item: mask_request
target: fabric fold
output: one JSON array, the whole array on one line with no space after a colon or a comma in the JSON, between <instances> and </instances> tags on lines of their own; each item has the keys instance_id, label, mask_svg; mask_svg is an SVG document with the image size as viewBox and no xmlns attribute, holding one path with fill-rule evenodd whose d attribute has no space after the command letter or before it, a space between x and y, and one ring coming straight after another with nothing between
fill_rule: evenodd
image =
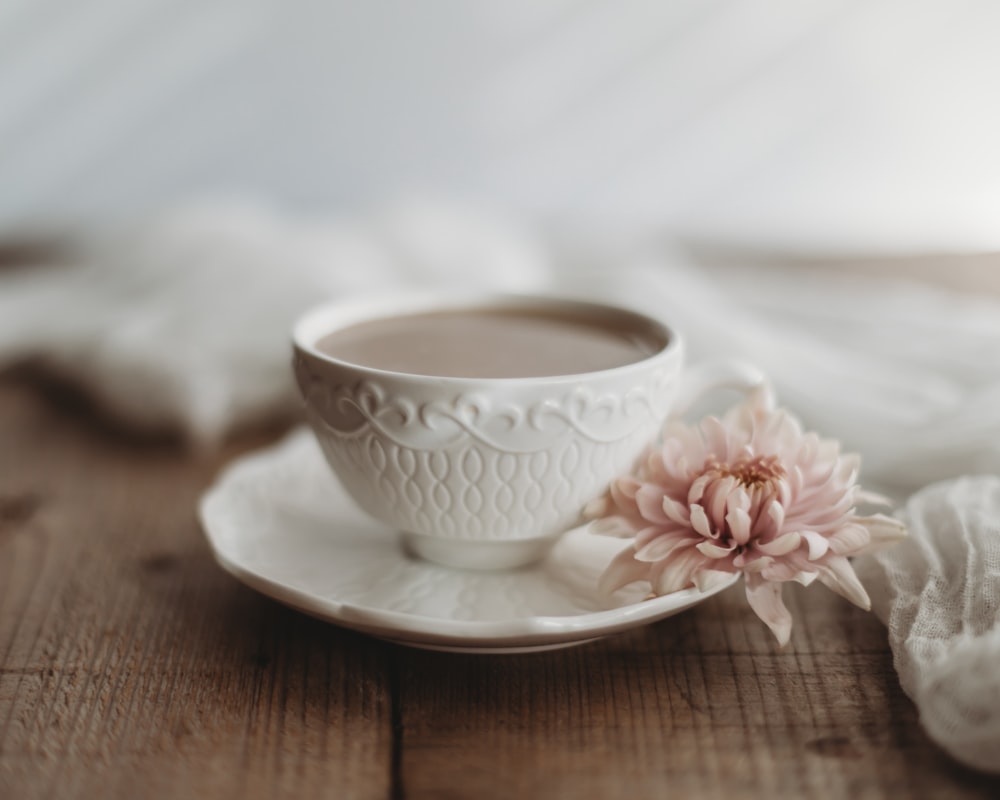
<instances>
[{"instance_id":1,"label":"fabric fold","mask_svg":"<svg viewBox=\"0 0 1000 800\"><path fill-rule=\"evenodd\" d=\"M918 707L921 721L930 736L956 759L975 768L1000 773L1000 476L969 476L932 485L914 495L899 514L910 531L906 540L891 548L859 559L855 567L870 592L874 611L887 626L901 685Z\"/></svg>"}]
</instances>

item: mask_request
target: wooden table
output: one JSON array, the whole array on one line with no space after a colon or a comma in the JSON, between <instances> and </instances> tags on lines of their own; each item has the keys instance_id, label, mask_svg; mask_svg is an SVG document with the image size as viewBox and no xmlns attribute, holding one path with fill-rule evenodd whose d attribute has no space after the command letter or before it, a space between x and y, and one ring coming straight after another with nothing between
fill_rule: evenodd
<instances>
[{"instance_id":1,"label":"wooden table","mask_svg":"<svg viewBox=\"0 0 1000 800\"><path fill-rule=\"evenodd\" d=\"M798 621L789 648L779 652L766 628L749 612L738 586L684 615L574 649L528 655L478 656L425 652L392 645L303 616L247 589L216 566L194 516L195 501L225 461L270 439L261 435L211 457L195 458L169 442L143 442L117 434L72 397L9 378L0 381L0 798L493 798L531 797L724 798L759 797L1000 798L1000 781L963 769L936 748L919 727L915 709L899 688L881 623L821 588L791 594L790 605Z\"/></svg>"}]
</instances>

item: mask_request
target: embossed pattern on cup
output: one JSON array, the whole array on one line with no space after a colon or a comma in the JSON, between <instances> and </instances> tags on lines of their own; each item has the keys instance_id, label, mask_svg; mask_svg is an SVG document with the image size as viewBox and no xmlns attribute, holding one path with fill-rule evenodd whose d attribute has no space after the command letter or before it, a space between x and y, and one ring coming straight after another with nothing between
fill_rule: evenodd
<instances>
[{"instance_id":1,"label":"embossed pattern on cup","mask_svg":"<svg viewBox=\"0 0 1000 800\"><path fill-rule=\"evenodd\" d=\"M660 417L656 410L669 404L670 372L661 369L641 386L623 396L611 394L599 398L580 386L540 400L509 401L497 409L486 395L460 395L450 403L431 401L419 405L372 382L332 388L320 379L307 379L308 414L328 460L351 494L369 511L400 530L458 539L511 539L534 538L567 529L577 520L581 506L607 486L608 475L624 471L655 432Z\"/></svg>"}]
</instances>

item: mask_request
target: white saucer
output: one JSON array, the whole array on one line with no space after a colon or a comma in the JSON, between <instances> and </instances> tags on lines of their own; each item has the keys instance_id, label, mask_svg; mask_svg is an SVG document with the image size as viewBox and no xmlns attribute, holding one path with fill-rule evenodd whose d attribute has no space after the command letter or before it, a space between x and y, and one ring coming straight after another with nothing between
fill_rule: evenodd
<instances>
[{"instance_id":1,"label":"white saucer","mask_svg":"<svg viewBox=\"0 0 1000 800\"><path fill-rule=\"evenodd\" d=\"M576 529L563 536L542 563L518 570L491 572L464 571L438 566L407 555L400 546L398 535L356 509L332 475L310 433L300 429L278 445L235 461L201 499L200 518L219 564L245 584L288 605L325 620L403 644L431 649L485 653L543 650L574 645L671 616L690 607L734 582L737 577L704 593L692 589L645 601L642 586L628 587L605 599L596 592L597 577L624 542Z\"/></svg>"}]
</instances>

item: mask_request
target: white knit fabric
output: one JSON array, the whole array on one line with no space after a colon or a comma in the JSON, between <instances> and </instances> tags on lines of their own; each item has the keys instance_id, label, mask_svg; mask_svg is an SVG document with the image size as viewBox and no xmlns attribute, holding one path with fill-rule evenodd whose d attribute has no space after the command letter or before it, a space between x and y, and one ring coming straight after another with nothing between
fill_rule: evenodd
<instances>
[{"instance_id":1,"label":"white knit fabric","mask_svg":"<svg viewBox=\"0 0 1000 800\"><path fill-rule=\"evenodd\" d=\"M546 271L535 245L492 217L462 208L423 203L400 203L364 219L302 221L285 218L264 207L230 202L214 202L186 207L89 244L71 267L0 272L0 366L33 357L79 385L131 428L180 430L194 445L210 445L234 429L292 410L297 402L290 378L290 328L296 316L308 307L345 294L391 286L460 285L468 279L467 264L477 264L482 272L476 283L501 288L530 288L541 281Z\"/></svg>"},{"instance_id":2,"label":"white knit fabric","mask_svg":"<svg viewBox=\"0 0 1000 800\"><path fill-rule=\"evenodd\" d=\"M663 315L687 335L693 359L738 354L757 362L773 379L781 398L813 428L863 454L862 483L905 496L932 481L947 481L918 492L905 508L912 539L860 565L877 613L886 621L902 685L917 704L928 732L958 759L982 769L1000 771L1000 478L958 478L967 473L1000 471L1000 300L955 295L914 285L805 273L736 270L712 274L661 253L639 257L634 249L579 240L571 251L564 243L552 252L530 237L479 213L420 204L403 206L364 219L295 221L258 207L222 204L186 208L88 248L75 268L0 272L0 366L34 356L85 387L128 425L179 428L195 443L212 443L234 428L294 408L297 400L290 373L289 327L300 310L330 297L378 287L478 285L513 289L555 288L629 303Z\"/></svg>"}]
</instances>

